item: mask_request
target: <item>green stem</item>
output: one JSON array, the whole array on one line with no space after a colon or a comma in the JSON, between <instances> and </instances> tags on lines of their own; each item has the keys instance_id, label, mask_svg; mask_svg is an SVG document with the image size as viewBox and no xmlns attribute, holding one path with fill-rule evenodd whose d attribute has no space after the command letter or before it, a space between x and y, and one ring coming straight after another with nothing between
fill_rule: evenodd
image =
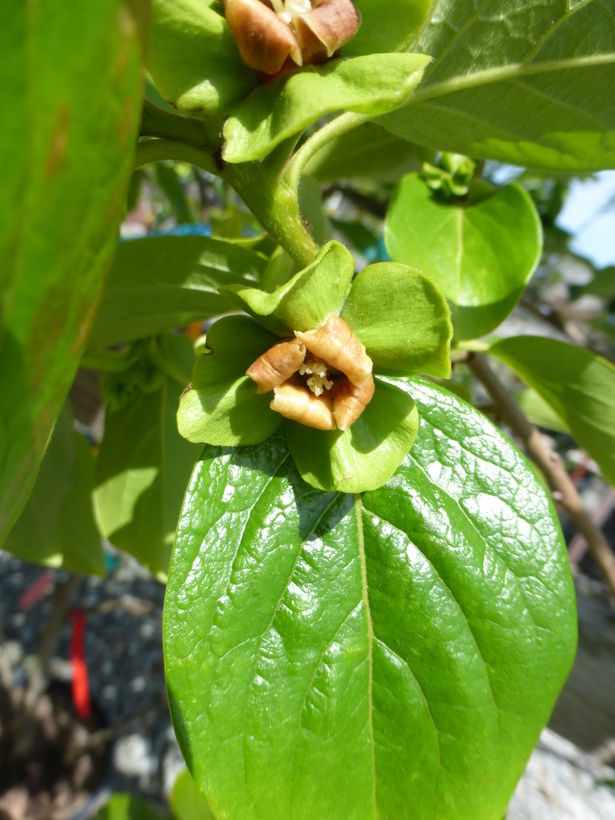
<instances>
[{"instance_id":1,"label":"green stem","mask_svg":"<svg viewBox=\"0 0 615 820\"><path fill-rule=\"evenodd\" d=\"M298 190L300 179L309 160L322 148L334 139L373 119L372 116L348 112L339 116L325 125L317 131L304 143L287 164L284 174L284 178L289 187L294 190Z\"/></svg>"},{"instance_id":2,"label":"green stem","mask_svg":"<svg viewBox=\"0 0 615 820\"><path fill-rule=\"evenodd\" d=\"M187 143L196 147L214 150L216 146L212 141L207 128L202 122L165 111L145 99L143 108L140 135L144 137L154 137Z\"/></svg>"},{"instance_id":3,"label":"green stem","mask_svg":"<svg viewBox=\"0 0 615 820\"><path fill-rule=\"evenodd\" d=\"M137 168L150 163L167 160L183 161L197 166L215 175L221 175L211 154L205 150L200 149L186 143L167 139L147 139L137 142L133 167Z\"/></svg>"},{"instance_id":4,"label":"green stem","mask_svg":"<svg viewBox=\"0 0 615 820\"><path fill-rule=\"evenodd\" d=\"M250 210L262 225L299 265L307 267L318 253L319 247L306 230L300 218L296 189L290 188L285 180L269 173L265 163L228 164L217 166L211 153L186 143L168 139L145 139L137 144L134 163L135 168L157 161L172 160L188 162L222 178L232 186Z\"/></svg>"},{"instance_id":5,"label":"green stem","mask_svg":"<svg viewBox=\"0 0 615 820\"><path fill-rule=\"evenodd\" d=\"M290 187L283 178L272 178L259 162L233 165L228 164L221 175L236 191L250 210L264 227L301 267L305 267L311 263L319 251L319 247L305 228L300 215L297 194L297 190Z\"/></svg>"}]
</instances>

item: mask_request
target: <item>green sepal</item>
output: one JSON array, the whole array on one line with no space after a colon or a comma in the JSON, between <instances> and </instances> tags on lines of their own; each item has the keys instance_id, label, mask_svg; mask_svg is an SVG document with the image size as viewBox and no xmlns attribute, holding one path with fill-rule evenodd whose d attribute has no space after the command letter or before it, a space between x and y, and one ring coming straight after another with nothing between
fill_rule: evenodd
<instances>
[{"instance_id":1,"label":"green sepal","mask_svg":"<svg viewBox=\"0 0 615 820\"><path fill-rule=\"evenodd\" d=\"M209 351L198 357L195 365L191 386L181 399L177 417L180 434L190 441L225 446L234 446L260 443L270 436L282 422L282 417L270 409L271 393L258 395L256 385L245 373L254 361L277 341L276 337L246 316L229 316L221 319L211 327L206 340Z\"/></svg>"},{"instance_id":2,"label":"green sepal","mask_svg":"<svg viewBox=\"0 0 615 820\"><path fill-rule=\"evenodd\" d=\"M386 216L384 238L389 255L397 261L416 266L431 278L450 301L456 340L474 339L493 331L514 309L539 261L542 247L542 233L540 219L529 194L516 183L496 189L482 181L473 182L466 200L445 199L440 193L434 193L426 182L416 173L403 178L394 193Z\"/></svg>"},{"instance_id":3,"label":"green sepal","mask_svg":"<svg viewBox=\"0 0 615 820\"><path fill-rule=\"evenodd\" d=\"M298 470L305 481L316 488L328 492L334 491L357 493L376 489L388 481L409 451L417 434L419 421L417 408L410 395L376 378L376 389L372 400L348 431L318 431L295 422L287 421L286 430L288 445Z\"/></svg>"},{"instance_id":4,"label":"green sepal","mask_svg":"<svg viewBox=\"0 0 615 820\"><path fill-rule=\"evenodd\" d=\"M367 267L356 277L341 315L366 348L376 367L448 378L451 372L450 357L450 344L452 333L449 308L444 297L431 280L419 271L399 263L377 263Z\"/></svg>"},{"instance_id":5,"label":"green sepal","mask_svg":"<svg viewBox=\"0 0 615 820\"><path fill-rule=\"evenodd\" d=\"M147 60L147 67L162 97L174 106L179 113L196 118L205 118L222 115L243 98L258 84L257 74L243 63L232 33L223 16L201 0L153 0Z\"/></svg>"},{"instance_id":6,"label":"green sepal","mask_svg":"<svg viewBox=\"0 0 615 820\"><path fill-rule=\"evenodd\" d=\"M281 337L293 336L294 330L305 331L322 325L328 316L339 313L346 297L354 272L355 263L351 253L338 242L332 241L323 247L311 265L298 273L285 284L272 293L253 288L236 285L220 287L220 293L228 300L235 303L262 325Z\"/></svg>"},{"instance_id":7,"label":"green sepal","mask_svg":"<svg viewBox=\"0 0 615 820\"><path fill-rule=\"evenodd\" d=\"M301 131L327 114L342 110L376 116L395 109L405 103L421 80L430 58L420 54L374 54L345 60L337 59L320 66L311 66L288 73L279 79L259 87L234 109L233 114L226 121L223 132L225 140L223 156L226 162L239 163L261 159L286 138Z\"/></svg>"}]
</instances>

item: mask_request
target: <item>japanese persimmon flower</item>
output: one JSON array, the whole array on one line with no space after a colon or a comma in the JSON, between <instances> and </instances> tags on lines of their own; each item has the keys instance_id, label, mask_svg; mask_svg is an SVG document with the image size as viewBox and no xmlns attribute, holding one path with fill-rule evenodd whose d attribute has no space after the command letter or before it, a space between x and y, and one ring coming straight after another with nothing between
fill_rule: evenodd
<instances>
[{"instance_id":1,"label":"japanese persimmon flower","mask_svg":"<svg viewBox=\"0 0 615 820\"><path fill-rule=\"evenodd\" d=\"M285 138L299 133L328 114L345 111L378 117L407 103L431 58L408 52L430 8L429 0L389 4L378 0L166 0L153 0L147 59L147 68L161 96L181 114L202 120L222 118L223 122L215 125L223 139L222 156L225 162L238 163L262 159Z\"/></svg>"},{"instance_id":2,"label":"japanese persimmon flower","mask_svg":"<svg viewBox=\"0 0 615 820\"><path fill-rule=\"evenodd\" d=\"M361 492L381 486L392 476L415 440L419 418L404 377L418 373L446 377L450 375L449 345L452 332L447 302L432 282L417 270L393 262L370 265L354 277L354 257L340 244L332 241L323 248L313 263L273 293L243 286L227 286L220 291L248 314L223 317L214 324L206 336L207 351L197 359L190 389L183 394L178 414L179 433L191 441L223 446L253 445L265 440L284 424L289 449L302 477L314 487L327 491Z\"/></svg>"},{"instance_id":3,"label":"japanese persimmon flower","mask_svg":"<svg viewBox=\"0 0 615 820\"><path fill-rule=\"evenodd\" d=\"M277 75L289 59L291 67L324 62L355 36L360 24L360 15L351 0L224 0L226 20L234 35L242 58L246 65L266 75Z\"/></svg>"}]
</instances>

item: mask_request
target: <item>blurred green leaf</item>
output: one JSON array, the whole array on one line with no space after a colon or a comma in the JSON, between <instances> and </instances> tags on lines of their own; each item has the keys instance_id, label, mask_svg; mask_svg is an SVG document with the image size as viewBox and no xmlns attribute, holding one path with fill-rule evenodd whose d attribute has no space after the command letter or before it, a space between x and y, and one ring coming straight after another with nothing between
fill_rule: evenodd
<instances>
[{"instance_id":1,"label":"blurred green leaf","mask_svg":"<svg viewBox=\"0 0 615 820\"><path fill-rule=\"evenodd\" d=\"M117 793L111 796L111 800L97 812L95 820L174 820L168 812L163 812L150 802L140 797L127 793Z\"/></svg>"},{"instance_id":2,"label":"blurred green leaf","mask_svg":"<svg viewBox=\"0 0 615 820\"><path fill-rule=\"evenodd\" d=\"M0 33L0 120L0 164L3 169L0 206L0 544L25 505L56 418L74 376L108 266L115 249L118 226L122 218L141 106L140 38L136 20L120 0L102 0L96 3L59 4L53 0L41 0L33 5L17 0L8 0L4 3ZM146 4L135 0L129 8L140 14Z\"/></svg>"},{"instance_id":3,"label":"blurred green leaf","mask_svg":"<svg viewBox=\"0 0 615 820\"><path fill-rule=\"evenodd\" d=\"M83 437L73 430L71 414L66 406L61 413L54 428L31 495L22 514L4 542L3 548L23 560L85 574L105 575L105 565L101 539L94 520L91 494L94 482L94 460L90 447Z\"/></svg>"},{"instance_id":4,"label":"blurred green leaf","mask_svg":"<svg viewBox=\"0 0 615 820\"><path fill-rule=\"evenodd\" d=\"M515 307L540 258L542 239L540 220L530 197L521 187L514 183L497 190L490 189L483 183L474 186L468 200L446 199L433 192L418 174L411 174L403 179L392 197L385 223L385 244L392 258L421 270L434 281L450 301L455 339L473 339L493 331Z\"/></svg>"},{"instance_id":5,"label":"blurred green leaf","mask_svg":"<svg viewBox=\"0 0 615 820\"><path fill-rule=\"evenodd\" d=\"M478 7L474 0L435 0L429 20L411 48L434 57L419 91L409 104L379 120L395 134L418 143L479 158L489 158L527 167L573 172L612 168L615 164L615 96L611 93L615 80L615 21L611 3L604 0L525 2L517 0L486 0Z\"/></svg>"},{"instance_id":6,"label":"blurred green leaf","mask_svg":"<svg viewBox=\"0 0 615 820\"><path fill-rule=\"evenodd\" d=\"M564 543L553 505L523 456L481 413L430 382L395 380L396 386L409 391L419 408L421 428L410 453L386 487L358 496L320 493L300 480L283 438L277 434L258 446L227 450L207 447L196 467L185 499L165 600L164 645L169 701L176 734L193 777L216 815L241 817L388 818L491 820L501 817L570 669L576 645L573 585Z\"/></svg>"},{"instance_id":7,"label":"blurred green leaf","mask_svg":"<svg viewBox=\"0 0 615 820\"><path fill-rule=\"evenodd\" d=\"M327 114L341 109L352 112L377 115L401 105L409 96L420 81L428 59L419 54L376 54L344 60L338 59L320 66L311 66L287 74L275 81L260 86L235 108L225 123L223 133L225 140L223 156L227 162L238 163L261 159L286 138L301 131Z\"/></svg>"},{"instance_id":8,"label":"blurred green leaf","mask_svg":"<svg viewBox=\"0 0 615 820\"><path fill-rule=\"evenodd\" d=\"M306 172L321 182L327 182L343 179L369 177L398 179L400 174L420 170L422 158L421 153L428 155L428 151L396 136L375 122L368 122L355 129L332 140L313 156L306 167Z\"/></svg>"},{"instance_id":9,"label":"blurred green leaf","mask_svg":"<svg viewBox=\"0 0 615 820\"><path fill-rule=\"evenodd\" d=\"M175 820L216 820L203 796L196 786L187 768L177 776L169 798L170 806Z\"/></svg>"},{"instance_id":10,"label":"blurred green leaf","mask_svg":"<svg viewBox=\"0 0 615 820\"><path fill-rule=\"evenodd\" d=\"M599 465L605 478L611 485L615 486L615 367L603 358L580 347L546 338L533 336L520 336L501 340L491 345L487 352L504 362L528 385L536 391L562 421L573 437Z\"/></svg>"},{"instance_id":11,"label":"blurred green leaf","mask_svg":"<svg viewBox=\"0 0 615 820\"><path fill-rule=\"evenodd\" d=\"M172 209L177 222L181 224L191 223L195 221L194 216L191 212L184 190L182 183L177 172L172 163L155 163L155 173L157 182L160 188L166 197Z\"/></svg>"},{"instance_id":12,"label":"blurred green leaf","mask_svg":"<svg viewBox=\"0 0 615 820\"><path fill-rule=\"evenodd\" d=\"M96 465L96 483L94 498L97 519L103 532L113 545L131 554L160 580L166 579L174 536L185 487L201 449L182 438L177 429L176 415L180 396L186 384L164 375L158 389L139 393L135 399L116 411L107 408L105 430ZM174 346L185 349L177 351L178 357L188 354L193 362L192 341L186 336L174 335L168 339Z\"/></svg>"},{"instance_id":13,"label":"blurred green leaf","mask_svg":"<svg viewBox=\"0 0 615 820\"><path fill-rule=\"evenodd\" d=\"M529 420L535 425L558 432L566 433L570 433L568 427L549 405L537 392L530 388L526 388L514 394L514 400Z\"/></svg>"},{"instance_id":14,"label":"blurred green leaf","mask_svg":"<svg viewBox=\"0 0 615 820\"><path fill-rule=\"evenodd\" d=\"M262 256L232 242L200 236L168 236L126 241L119 244L101 304L88 340L88 347L92 349L125 342L175 328L232 310L228 301L218 293L218 286L234 283L248 285L258 280L266 268L267 260Z\"/></svg>"}]
</instances>

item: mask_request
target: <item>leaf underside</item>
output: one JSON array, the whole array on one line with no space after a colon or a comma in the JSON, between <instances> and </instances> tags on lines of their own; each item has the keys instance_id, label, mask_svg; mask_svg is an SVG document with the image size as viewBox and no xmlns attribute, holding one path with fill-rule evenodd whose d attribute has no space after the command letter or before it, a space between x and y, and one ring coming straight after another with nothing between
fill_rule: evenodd
<instances>
[{"instance_id":1,"label":"leaf underside","mask_svg":"<svg viewBox=\"0 0 615 820\"><path fill-rule=\"evenodd\" d=\"M380 122L395 134L424 145L525 166L560 171L588 171L615 167L615 99L611 91L615 78L615 14L610 0L550 0L541 4L531 0L487 0L479 5L472 0L436 0L428 23L411 49L435 58L412 104L383 117Z\"/></svg>"},{"instance_id":2,"label":"leaf underside","mask_svg":"<svg viewBox=\"0 0 615 820\"><path fill-rule=\"evenodd\" d=\"M281 435L252 448L207 448L194 472L182 512L165 605L164 638L168 690L174 726L189 768L216 815L243 818L332 817L500 818L572 663L576 638L573 589L562 537L553 507L522 455L479 413L444 390L421 380L394 382L409 391L419 407L422 428L410 453L387 486L361 496L319 493L300 480Z\"/></svg>"}]
</instances>

